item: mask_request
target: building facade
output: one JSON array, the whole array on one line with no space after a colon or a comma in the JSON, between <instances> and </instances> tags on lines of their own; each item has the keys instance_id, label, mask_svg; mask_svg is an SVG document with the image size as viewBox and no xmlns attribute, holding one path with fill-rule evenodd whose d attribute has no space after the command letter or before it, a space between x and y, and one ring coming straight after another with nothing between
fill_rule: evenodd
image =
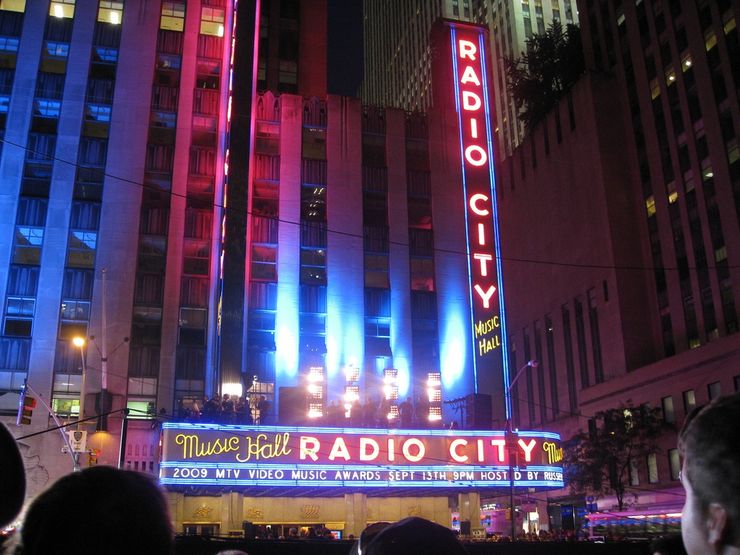
<instances>
[{"instance_id":1,"label":"building facade","mask_svg":"<svg viewBox=\"0 0 740 555\"><path fill-rule=\"evenodd\" d=\"M566 438L595 424L593 415L628 402L662 408L664 421L678 428L692 408L740 388L736 255L740 239L738 232L738 91L736 6L726 3L674 2L663 3L579 2L588 73L501 166L501 213L508 306L511 367L520 367L533 358L539 366L525 369L513 390L515 420L525 427L541 426L557 430ZM675 434L668 433L661 442L662 451L636 463L629 473L629 510L678 514L683 501ZM608 497L596 501L600 510L613 511L616 501Z\"/></svg>"},{"instance_id":2,"label":"building facade","mask_svg":"<svg viewBox=\"0 0 740 555\"><path fill-rule=\"evenodd\" d=\"M217 323L220 222L223 200L230 65L232 8L224 2L124 4L120 2L4 2L0 10L6 47L4 55L5 104L2 167L4 187L2 210L4 224L2 288L3 296L2 381L4 413L8 414L24 379L61 419L115 412L97 426L119 434L122 408L129 408L131 418L148 419L159 409L171 414L177 398L199 396L214 386L206 372L216 361L215 344L207 339ZM157 439L148 432L139 437L134 423L127 460L131 467L155 472ZM27 446L41 459L39 472L54 475L70 463L51 441ZM114 462L118 459L117 437L107 431L87 445L101 451L101 461ZM32 426L46 427L46 411L40 408Z\"/></svg>"},{"instance_id":3,"label":"building facade","mask_svg":"<svg viewBox=\"0 0 740 555\"><path fill-rule=\"evenodd\" d=\"M522 2L507 0L454 0L393 2L375 0L364 3L365 76L362 88L362 98L365 103L425 112L432 104L432 62L434 55L430 47L431 26L438 17L487 25L490 31L491 65L493 72L493 84L497 143L501 146L498 155L505 159L525 136L525 128L518 118L518 111L508 90L505 59L513 60L521 56L526 49L526 41L534 34L543 34L554 21L564 26L579 23L575 0L527 0Z\"/></svg>"}]
</instances>

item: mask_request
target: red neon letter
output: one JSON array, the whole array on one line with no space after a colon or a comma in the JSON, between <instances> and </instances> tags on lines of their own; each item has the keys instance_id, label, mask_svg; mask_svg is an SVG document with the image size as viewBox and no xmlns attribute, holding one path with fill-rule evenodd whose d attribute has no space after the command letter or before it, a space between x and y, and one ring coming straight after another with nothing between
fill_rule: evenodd
<instances>
[{"instance_id":1,"label":"red neon letter","mask_svg":"<svg viewBox=\"0 0 740 555\"><path fill-rule=\"evenodd\" d=\"M308 457L315 461L319 460L316 453L319 449L320 444L318 439L314 437L306 436L300 436L300 443L299 456L300 460L304 460Z\"/></svg>"},{"instance_id":2,"label":"red neon letter","mask_svg":"<svg viewBox=\"0 0 740 555\"><path fill-rule=\"evenodd\" d=\"M423 443L419 439L415 438L411 438L406 440L402 446L402 452L407 461L412 462L417 462L424 458L425 454L425 448ZM416 447L417 451L416 456L411 453L411 447Z\"/></svg>"},{"instance_id":3,"label":"red neon letter","mask_svg":"<svg viewBox=\"0 0 740 555\"><path fill-rule=\"evenodd\" d=\"M465 40L460 40L459 45L460 59L465 59L466 57L472 61L476 60L477 47L473 42Z\"/></svg>"},{"instance_id":4,"label":"red neon letter","mask_svg":"<svg viewBox=\"0 0 740 555\"><path fill-rule=\"evenodd\" d=\"M461 78L461 84L473 83L477 86L480 86L480 82L474 69L470 66L466 66L466 67Z\"/></svg>"},{"instance_id":5,"label":"red neon letter","mask_svg":"<svg viewBox=\"0 0 740 555\"><path fill-rule=\"evenodd\" d=\"M536 439L531 439L529 443L530 444L526 444L523 439L518 439L518 445L523 449L525 456L525 460L530 463L532 459L531 455L532 451L536 444Z\"/></svg>"},{"instance_id":6,"label":"red neon letter","mask_svg":"<svg viewBox=\"0 0 740 555\"><path fill-rule=\"evenodd\" d=\"M487 154L485 150L481 147L477 145L472 145L467 147L465 151L465 157L468 162L469 163L474 166L484 166L487 162Z\"/></svg>"},{"instance_id":7,"label":"red neon letter","mask_svg":"<svg viewBox=\"0 0 740 555\"><path fill-rule=\"evenodd\" d=\"M370 438L360 437L360 461L371 461L376 459L380 450L378 443L374 440Z\"/></svg>"},{"instance_id":8,"label":"red neon letter","mask_svg":"<svg viewBox=\"0 0 740 555\"><path fill-rule=\"evenodd\" d=\"M483 291L480 285L476 284L474 287L475 291L478 293L482 300L484 308L489 308L489 303L490 299L493 295L496 289L492 284L487 291Z\"/></svg>"},{"instance_id":9,"label":"red neon letter","mask_svg":"<svg viewBox=\"0 0 740 555\"><path fill-rule=\"evenodd\" d=\"M342 458L346 461L350 460L350 455L348 449L344 440L342 437L337 437L333 445L329 455L329 459L333 461L338 457Z\"/></svg>"},{"instance_id":10,"label":"red neon letter","mask_svg":"<svg viewBox=\"0 0 740 555\"><path fill-rule=\"evenodd\" d=\"M463 109L469 111L475 111L480 108L482 103L480 97L475 93L468 91L463 91L462 94L463 105Z\"/></svg>"},{"instance_id":11,"label":"red neon letter","mask_svg":"<svg viewBox=\"0 0 740 555\"><path fill-rule=\"evenodd\" d=\"M506 443L505 439L494 439L490 441L491 445L497 448L497 458L498 462L503 463L505 460L505 449Z\"/></svg>"},{"instance_id":12,"label":"red neon letter","mask_svg":"<svg viewBox=\"0 0 740 555\"><path fill-rule=\"evenodd\" d=\"M488 254L476 253L473 255L474 259L481 261L480 262L481 270L481 274L484 278L488 275L487 268L487 262L493 259L492 255Z\"/></svg>"},{"instance_id":13,"label":"red neon letter","mask_svg":"<svg viewBox=\"0 0 740 555\"><path fill-rule=\"evenodd\" d=\"M485 235L485 227L483 223L479 223L478 226L478 243L481 247L482 246L486 244Z\"/></svg>"},{"instance_id":14,"label":"red neon letter","mask_svg":"<svg viewBox=\"0 0 740 555\"><path fill-rule=\"evenodd\" d=\"M485 166L488 161L488 154L485 153L487 152L477 145L471 145L465 149L465 158L471 166Z\"/></svg>"},{"instance_id":15,"label":"red neon letter","mask_svg":"<svg viewBox=\"0 0 740 555\"><path fill-rule=\"evenodd\" d=\"M451 458L457 462L464 463L468 461L469 457L466 455L462 455L457 453L457 447L467 445L467 440L463 439L456 439L451 442L450 447L450 454Z\"/></svg>"},{"instance_id":16,"label":"red neon letter","mask_svg":"<svg viewBox=\"0 0 740 555\"><path fill-rule=\"evenodd\" d=\"M478 138L477 119L471 118L470 123L471 130L471 134L472 138L476 139Z\"/></svg>"},{"instance_id":17,"label":"red neon letter","mask_svg":"<svg viewBox=\"0 0 740 555\"><path fill-rule=\"evenodd\" d=\"M486 208L479 208L476 204L480 201L488 202L488 197L481 193L476 193L470 197L469 205L471 210L476 214L482 216L487 216L491 212Z\"/></svg>"}]
</instances>

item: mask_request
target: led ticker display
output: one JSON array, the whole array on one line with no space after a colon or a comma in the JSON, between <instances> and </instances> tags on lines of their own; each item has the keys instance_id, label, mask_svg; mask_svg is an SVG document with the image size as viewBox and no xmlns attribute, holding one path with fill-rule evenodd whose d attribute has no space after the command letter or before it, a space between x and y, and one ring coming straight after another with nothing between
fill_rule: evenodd
<instances>
[{"instance_id":1,"label":"led ticker display","mask_svg":"<svg viewBox=\"0 0 740 555\"><path fill-rule=\"evenodd\" d=\"M502 431L413 430L348 429L268 426L222 426L214 424L186 424L164 423L162 434L162 461L160 465L160 481L166 485L262 486L393 487L428 487L450 488L510 486L510 455L515 487L563 487L562 454L559 435L548 432L515 432L509 442Z\"/></svg>"}]
</instances>

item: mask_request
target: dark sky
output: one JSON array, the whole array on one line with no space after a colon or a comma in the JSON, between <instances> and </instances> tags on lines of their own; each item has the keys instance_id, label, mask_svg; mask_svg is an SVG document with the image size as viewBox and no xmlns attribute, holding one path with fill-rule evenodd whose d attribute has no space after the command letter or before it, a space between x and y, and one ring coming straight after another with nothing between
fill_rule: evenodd
<instances>
[{"instance_id":1,"label":"dark sky","mask_svg":"<svg viewBox=\"0 0 740 555\"><path fill-rule=\"evenodd\" d=\"M363 76L363 52L362 0L328 0L328 92L345 96L356 96Z\"/></svg>"}]
</instances>

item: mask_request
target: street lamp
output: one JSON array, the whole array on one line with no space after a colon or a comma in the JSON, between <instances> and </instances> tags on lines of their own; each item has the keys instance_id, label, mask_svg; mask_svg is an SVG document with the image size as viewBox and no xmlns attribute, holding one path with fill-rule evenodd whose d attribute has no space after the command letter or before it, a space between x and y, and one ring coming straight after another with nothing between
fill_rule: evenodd
<instances>
[{"instance_id":1,"label":"street lamp","mask_svg":"<svg viewBox=\"0 0 740 555\"><path fill-rule=\"evenodd\" d=\"M516 528L514 504L514 487L513 464L513 447L512 449L514 427L513 416L513 412L511 400L511 391L525 369L538 367L539 363L537 360L530 360L518 370L516 374L509 384L506 390L506 405L509 409L507 413L507 436L509 467L510 501L511 539L513 543L516 539Z\"/></svg>"},{"instance_id":2,"label":"street lamp","mask_svg":"<svg viewBox=\"0 0 740 555\"><path fill-rule=\"evenodd\" d=\"M86 343L85 338L77 336L71 340L74 346L80 349L81 363L82 370L81 385L78 420L77 427L79 431L81 428L81 422L84 418L84 410L86 387L86 375L87 373L85 351L84 350Z\"/></svg>"}]
</instances>

